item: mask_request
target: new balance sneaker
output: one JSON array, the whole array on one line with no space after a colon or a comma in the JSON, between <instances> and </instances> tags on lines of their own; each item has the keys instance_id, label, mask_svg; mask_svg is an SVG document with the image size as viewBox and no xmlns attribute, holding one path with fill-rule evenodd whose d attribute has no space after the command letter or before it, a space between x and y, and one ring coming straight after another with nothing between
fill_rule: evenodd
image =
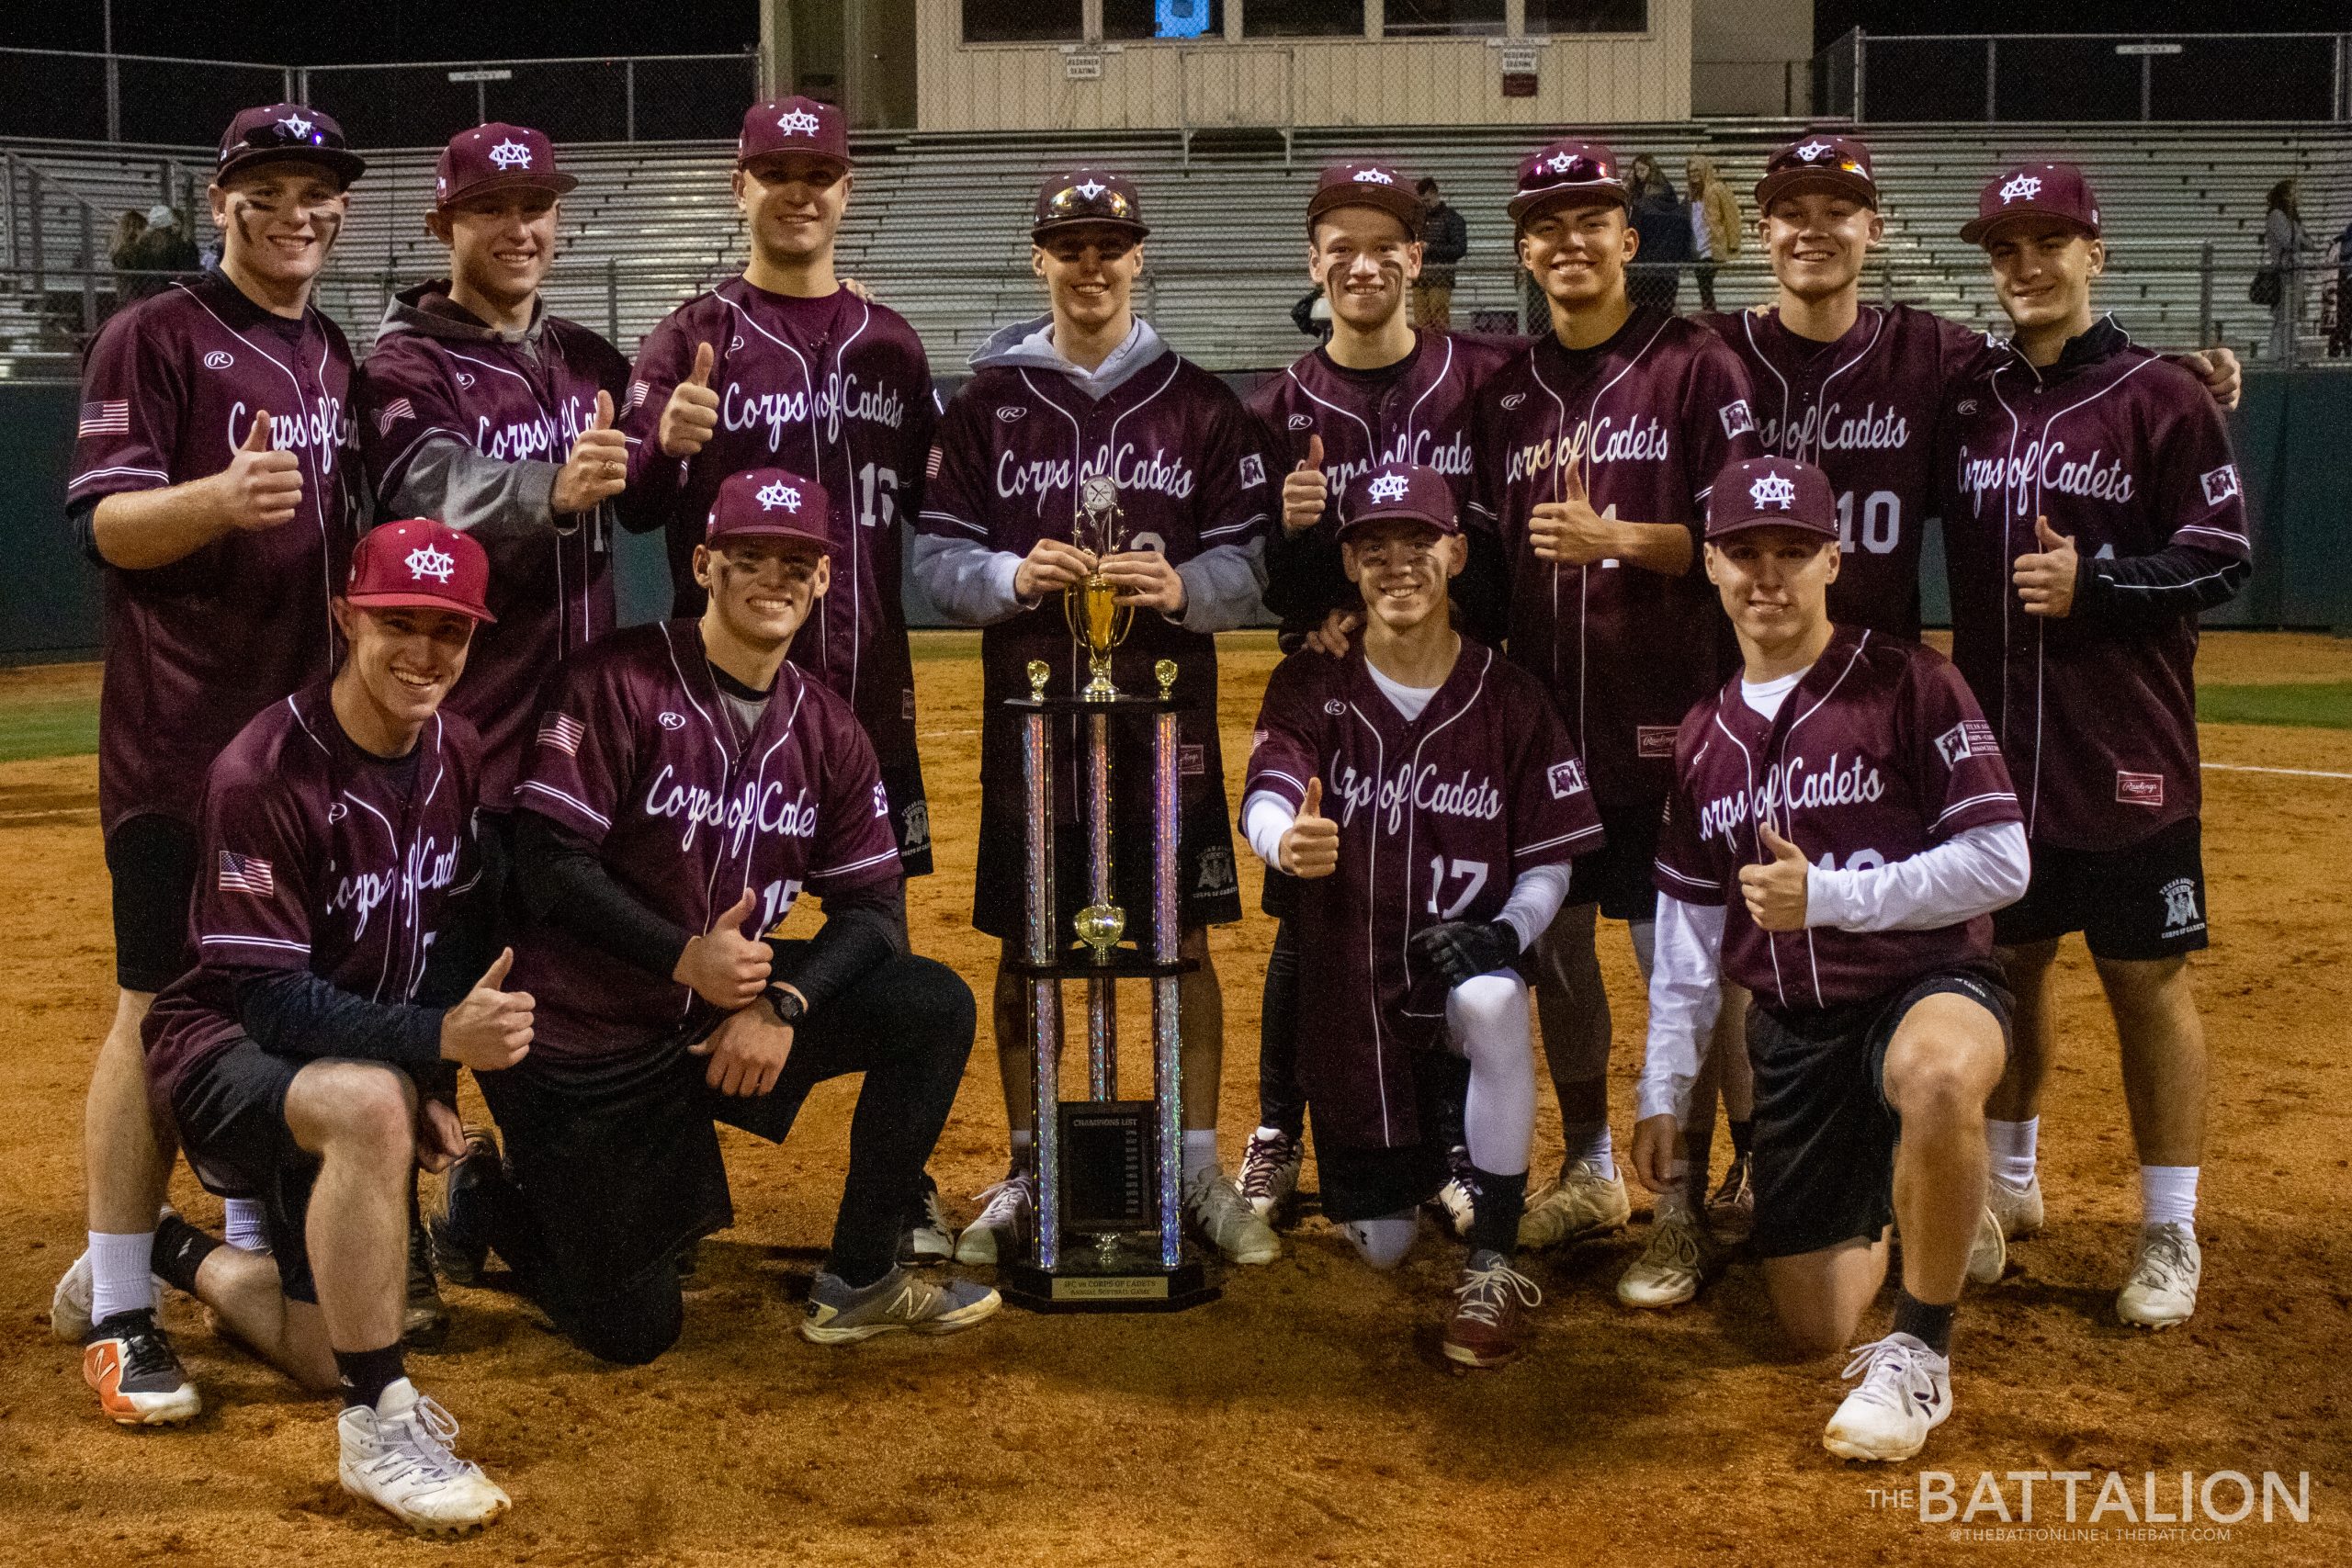
<instances>
[{"instance_id":1,"label":"new balance sneaker","mask_svg":"<svg viewBox=\"0 0 2352 1568\"><path fill-rule=\"evenodd\" d=\"M2142 1227L2133 1271L2117 1297L2117 1310L2123 1323L2157 1331L2182 1323L2193 1314L2201 1277L2201 1251L2189 1224L2177 1223Z\"/></svg>"},{"instance_id":2,"label":"new balance sneaker","mask_svg":"<svg viewBox=\"0 0 2352 1568\"><path fill-rule=\"evenodd\" d=\"M426 1222L431 1267L451 1283L471 1286L480 1283L490 1250L489 1237L491 1190L506 1180L500 1150L494 1136L487 1130L469 1129L464 1152L445 1174L443 1204Z\"/></svg>"},{"instance_id":3,"label":"new balance sneaker","mask_svg":"<svg viewBox=\"0 0 2352 1568\"><path fill-rule=\"evenodd\" d=\"M1444 1327L1442 1348L1448 1360L1470 1368L1497 1368L1516 1357L1523 1346L1525 1313L1541 1303L1542 1292L1532 1280L1512 1269L1510 1259L1489 1248L1472 1252L1453 1292L1457 1299Z\"/></svg>"},{"instance_id":4,"label":"new balance sneaker","mask_svg":"<svg viewBox=\"0 0 2352 1568\"><path fill-rule=\"evenodd\" d=\"M1244 1201L1259 1218L1271 1225L1280 1223L1295 1200L1303 1164L1302 1139L1280 1131L1261 1127L1253 1131L1246 1143L1235 1184Z\"/></svg>"},{"instance_id":5,"label":"new balance sneaker","mask_svg":"<svg viewBox=\"0 0 2352 1568\"><path fill-rule=\"evenodd\" d=\"M1183 1213L1200 1236L1233 1263L1250 1265L1269 1263L1280 1256L1280 1242L1273 1232L1216 1166L1204 1166L1186 1185L1182 1197Z\"/></svg>"},{"instance_id":6,"label":"new balance sneaker","mask_svg":"<svg viewBox=\"0 0 2352 1568\"><path fill-rule=\"evenodd\" d=\"M1641 1257L1622 1276L1615 1290L1619 1300L1628 1306L1648 1309L1668 1308L1692 1300L1705 1278L1714 1247L1703 1223L1692 1213L1688 1197L1678 1192L1662 1195L1657 1204L1650 1237Z\"/></svg>"},{"instance_id":7,"label":"new balance sneaker","mask_svg":"<svg viewBox=\"0 0 2352 1568\"><path fill-rule=\"evenodd\" d=\"M1929 1432L1947 1419L1952 1407L1949 1361L1912 1335L1896 1333L1857 1350L1841 1373L1841 1379L1863 1378L1860 1385L1846 1396L1823 1434L1825 1448L1842 1458L1871 1461L1895 1461L1909 1459L1921 1450Z\"/></svg>"},{"instance_id":8,"label":"new balance sneaker","mask_svg":"<svg viewBox=\"0 0 2352 1568\"><path fill-rule=\"evenodd\" d=\"M955 1250L956 1261L967 1265L989 1266L1025 1256L1031 1249L1036 1216L1036 1190L1035 1174L1025 1169L1017 1169L978 1195L982 1207L976 1220L963 1231Z\"/></svg>"},{"instance_id":9,"label":"new balance sneaker","mask_svg":"<svg viewBox=\"0 0 2352 1568\"><path fill-rule=\"evenodd\" d=\"M2006 1239L2016 1239L2040 1231L2044 1226L2045 1213L2042 1192L2037 1174L2024 1188L2014 1187L1996 1175L1989 1178L1987 1184L1987 1205L1999 1224Z\"/></svg>"},{"instance_id":10,"label":"new balance sneaker","mask_svg":"<svg viewBox=\"0 0 2352 1568\"><path fill-rule=\"evenodd\" d=\"M467 1535L494 1520L511 1506L511 1499L472 1462L458 1459L451 1448L459 1429L454 1417L403 1377L387 1387L375 1406L346 1407L339 1419L339 1481L346 1491L382 1507L422 1535Z\"/></svg>"},{"instance_id":11,"label":"new balance sneaker","mask_svg":"<svg viewBox=\"0 0 2352 1568\"><path fill-rule=\"evenodd\" d=\"M1434 1202L1448 1229L1456 1237L1466 1237L1475 1218L1476 1195L1468 1152L1465 1147L1455 1145L1449 1152L1447 1158L1448 1177L1437 1192Z\"/></svg>"},{"instance_id":12,"label":"new balance sneaker","mask_svg":"<svg viewBox=\"0 0 2352 1568\"><path fill-rule=\"evenodd\" d=\"M1519 1230L1519 1246L1528 1248L1546 1247L1618 1230L1627 1224L1631 1212L1629 1196L1621 1176L1603 1176L1594 1162L1580 1159L1565 1167L1558 1180L1527 1201Z\"/></svg>"},{"instance_id":13,"label":"new balance sneaker","mask_svg":"<svg viewBox=\"0 0 2352 1568\"><path fill-rule=\"evenodd\" d=\"M854 1288L831 1272L820 1272L812 1287L800 1329L803 1337L817 1344L853 1343L888 1333L905 1331L932 1335L952 1333L973 1326L996 1313L1002 1303L997 1291L969 1281L953 1280L936 1284L901 1265L868 1287Z\"/></svg>"},{"instance_id":14,"label":"new balance sneaker","mask_svg":"<svg viewBox=\"0 0 2352 1568\"><path fill-rule=\"evenodd\" d=\"M1713 1195L1706 1201L1706 1220L1716 1235L1726 1238L1744 1238L1752 1229L1754 1215L1754 1193L1751 1156L1736 1154Z\"/></svg>"},{"instance_id":15,"label":"new balance sneaker","mask_svg":"<svg viewBox=\"0 0 2352 1568\"><path fill-rule=\"evenodd\" d=\"M926 1171L922 1176L918 1199L900 1233L898 1260L900 1264L920 1265L947 1262L956 1253L955 1237L933 1180Z\"/></svg>"},{"instance_id":16,"label":"new balance sneaker","mask_svg":"<svg viewBox=\"0 0 2352 1568\"><path fill-rule=\"evenodd\" d=\"M449 1324L449 1310L439 1294L432 1263L432 1246L422 1218L413 1218L410 1228L407 1271L401 1328L401 1343L412 1348L435 1348L446 1339Z\"/></svg>"},{"instance_id":17,"label":"new balance sneaker","mask_svg":"<svg viewBox=\"0 0 2352 1568\"><path fill-rule=\"evenodd\" d=\"M201 1399L150 1309L141 1308L116 1314L92 1325L84 1337L83 1370L85 1382L97 1394L102 1411L116 1423L128 1426L164 1426L183 1423L201 1413Z\"/></svg>"},{"instance_id":18,"label":"new balance sneaker","mask_svg":"<svg viewBox=\"0 0 2352 1568\"><path fill-rule=\"evenodd\" d=\"M2004 1225L1992 1206L1988 1204L1982 1212L1977 1232L1973 1239L1966 1269L1966 1278L1975 1283L1985 1285L1997 1283L2005 1274L2007 1259L2007 1241Z\"/></svg>"}]
</instances>

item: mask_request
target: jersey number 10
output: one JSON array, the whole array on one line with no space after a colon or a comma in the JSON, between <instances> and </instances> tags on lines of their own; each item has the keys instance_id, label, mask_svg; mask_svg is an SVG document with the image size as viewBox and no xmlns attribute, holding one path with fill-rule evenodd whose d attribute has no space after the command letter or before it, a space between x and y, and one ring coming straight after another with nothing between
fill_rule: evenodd
<instances>
[{"instance_id":1,"label":"jersey number 10","mask_svg":"<svg viewBox=\"0 0 2352 1568\"><path fill-rule=\"evenodd\" d=\"M1900 499L1894 491L1881 491L1871 492L1861 504L1862 526L1860 547L1873 554L1889 554L1896 549L1901 536ZM1857 549L1854 491L1841 492L1837 499L1841 552L1852 553Z\"/></svg>"}]
</instances>

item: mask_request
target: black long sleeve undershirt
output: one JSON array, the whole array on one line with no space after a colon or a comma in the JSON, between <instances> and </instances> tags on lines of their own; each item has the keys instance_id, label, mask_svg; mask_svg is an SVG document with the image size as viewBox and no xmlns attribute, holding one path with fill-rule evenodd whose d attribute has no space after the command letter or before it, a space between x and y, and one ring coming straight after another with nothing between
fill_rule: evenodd
<instances>
[{"instance_id":1,"label":"black long sleeve undershirt","mask_svg":"<svg viewBox=\"0 0 2352 1568\"><path fill-rule=\"evenodd\" d=\"M2235 595L2251 573L2249 563L2193 546L2177 545L2150 556L2107 558L2083 557L2079 562L2075 599L2069 614L2077 620L2101 626L2137 629L2164 625L2219 605Z\"/></svg>"},{"instance_id":2,"label":"black long sleeve undershirt","mask_svg":"<svg viewBox=\"0 0 2352 1568\"><path fill-rule=\"evenodd\" d=\"M775 977L796 987L812 1012L872 970L910 952L902 876L889 880L838 893L823 900L824 923L805 947L797 948L797 962L787 965L788 953L785 944L775 944L777 955Z\"/></svg>"}]
</instances>

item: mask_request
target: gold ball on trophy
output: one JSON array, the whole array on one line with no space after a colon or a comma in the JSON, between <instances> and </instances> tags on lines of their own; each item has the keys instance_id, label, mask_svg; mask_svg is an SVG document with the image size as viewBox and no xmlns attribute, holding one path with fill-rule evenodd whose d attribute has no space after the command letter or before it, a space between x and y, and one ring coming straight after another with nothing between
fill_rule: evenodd
<instances>
[{"instance_id":1,"label":"gold ball on trophy","mask_svg":"<svg viewBox=\"0 0 2352 1568\"><path fill-rule=\"evenodd\" d=\"M1162 700L1166 700L1170 696L1173 685L1178 678L1179 667L1174 660L1161 659L1155 663L1154 672L1159 687L1159 694Z\"/></svg>"},{"instance_id":2,"label":"gold ball on trophy","mask_svg":"<svg viewBox=\"0 0 2352 1568\"><path fill-rule=\"evenodd\" d=\"M1030 683L1033 699L1042 699L1050 676L1050 668L1046 661L1040 660L1031 660L1026 666L1026 673Z\"/></svg>"},{"instance_id":3,"label":"gold ball on trophy","mask_svg":"<svg viewBox=\"0 0 2352 1568\"><path fill-rule=\"evenodd\" d=\"M1111 951L1123 935L1125 920L1124 909L1114 904L1101 903L1088 905L1076 913L1072 925L1079 939L1093 950L1097 962L1108 962Z\"/></svg>"}]
</instances>

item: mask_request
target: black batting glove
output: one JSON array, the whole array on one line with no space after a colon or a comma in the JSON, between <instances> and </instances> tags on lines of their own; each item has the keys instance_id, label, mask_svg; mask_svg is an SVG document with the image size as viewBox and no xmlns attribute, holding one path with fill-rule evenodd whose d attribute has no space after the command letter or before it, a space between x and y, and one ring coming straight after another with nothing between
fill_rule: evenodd
<instances>
[{"instance_id":1,"label":"black batting glove","mask_svg":"<svg viewBox=\"0 0 2352 1568\"><path fill-rule=\"evenodd\" d=\"M1516 929L1498 920L1487 922L1450 921L1424 928L1409 938L1408 947L1416 956L1437 970L1451 986L1458 986L1477 976L1503 969L1519 958L1522 947Z\"/></svg>"}]
</instances>

